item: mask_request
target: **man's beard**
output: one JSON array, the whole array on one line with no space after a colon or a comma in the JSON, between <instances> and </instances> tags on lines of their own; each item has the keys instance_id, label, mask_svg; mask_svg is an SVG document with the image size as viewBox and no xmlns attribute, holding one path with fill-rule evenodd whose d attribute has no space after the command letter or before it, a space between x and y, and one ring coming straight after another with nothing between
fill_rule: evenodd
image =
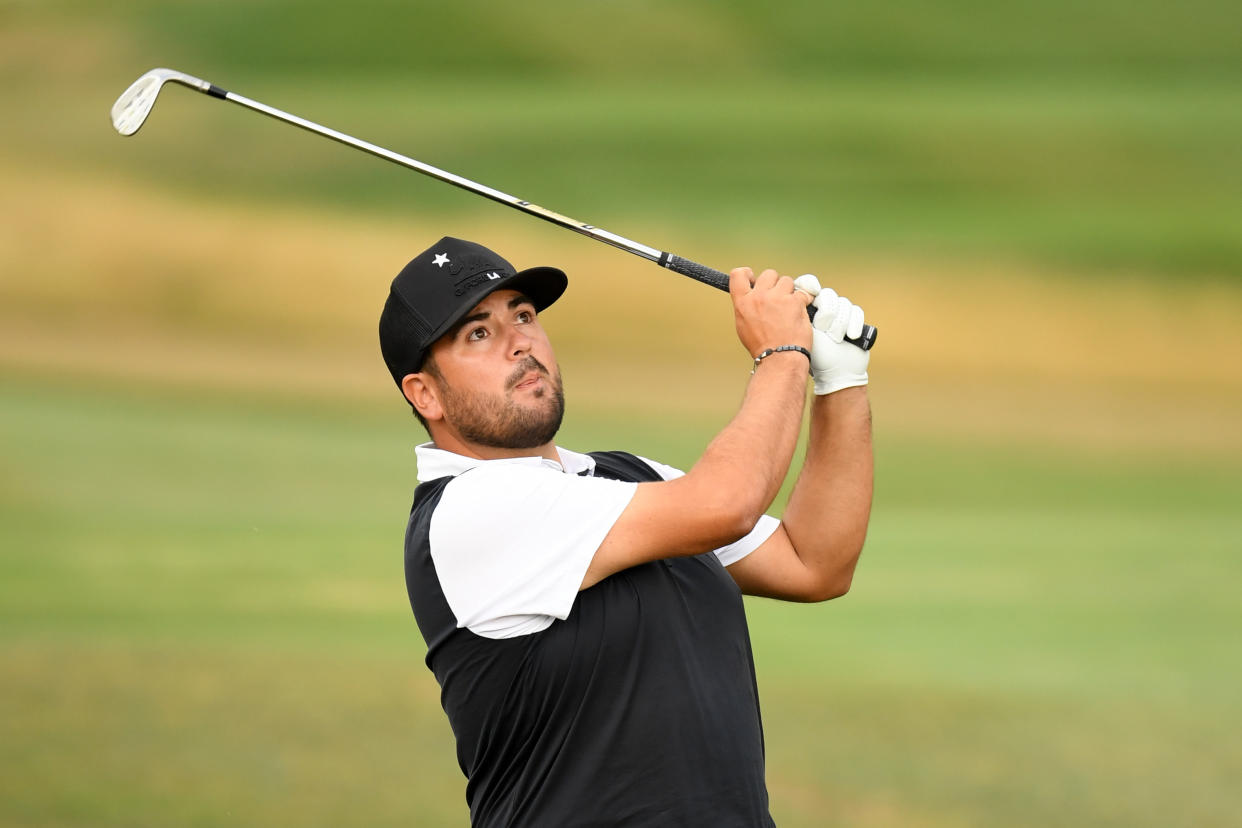
<instances>
[{"instance_id":1,"label":"man's beard","mask_svg":"<svg viewBox=\"0 0 1242 828\"><path fill-rule=\"evenodd\" d=\"M558 431L564 415L563 383L559 371L555 377L534 356L528 356L515 370L505 383L505 394L497 395L473 389L457 389L445 383L441 387L442 401L447 423L456 428L462 438L473 444L492 448L521 450L541 447L551 442ZM545 379L547 385L534 393L535 406L521 405L507 395L532 370L539 372Z\"/></svg>"}]
</instances>

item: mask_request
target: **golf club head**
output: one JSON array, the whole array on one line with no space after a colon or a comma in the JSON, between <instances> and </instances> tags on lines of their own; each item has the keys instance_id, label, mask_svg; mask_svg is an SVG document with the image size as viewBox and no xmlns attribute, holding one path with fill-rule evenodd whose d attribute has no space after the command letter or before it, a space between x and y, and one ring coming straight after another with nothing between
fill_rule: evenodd
<instances>
[{"instance_id":1,"label":"golf club head","mask_svg":"<svg viewBox=\"0 0 1242 828\"><path fill-rule=\"evenodd\" d=\"M122 135L129 136L137 132L148 116L163 85L167 82L172 81L204 91L211 87L209 83L177 71L164 68L157 68L149 71L140 77L123 92L111 108L111 117L114 128Z\"/></svg>"}]
</instances>

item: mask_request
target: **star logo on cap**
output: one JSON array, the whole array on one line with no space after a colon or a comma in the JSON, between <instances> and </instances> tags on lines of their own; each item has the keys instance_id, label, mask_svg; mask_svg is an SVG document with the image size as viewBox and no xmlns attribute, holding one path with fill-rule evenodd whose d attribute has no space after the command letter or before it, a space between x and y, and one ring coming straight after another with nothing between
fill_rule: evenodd
<instances>
[{"instance_id":1,"label":"star logo on cap","mask_svg":"<svg viewBox=\"0 0 1242 828\"><path fill-rule=\"evenodd\" d=\"M449 257L446 254L440 253L434 257L433 262L435 265L442 268L446 264L450 263Z\"/></svg>"}]
</instances>

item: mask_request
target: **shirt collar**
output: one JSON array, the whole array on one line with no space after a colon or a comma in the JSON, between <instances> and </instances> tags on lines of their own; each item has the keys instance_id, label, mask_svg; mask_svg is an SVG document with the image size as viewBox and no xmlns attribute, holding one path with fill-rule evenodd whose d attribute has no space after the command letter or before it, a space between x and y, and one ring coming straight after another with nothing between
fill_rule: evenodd
<instances>
[{"instance_id":1,"label":"shirt collar","mask_svg":"<svg viewBox=\"0 0 1242 828\"><path fill-rule=\"evenodd\" d=\"M417 479L421 483L447 476L455 476L470 469L489 464L517 464L537 467L542 466L567 474L593 476L596 464L594 458L556 446L560 463L538 456L485 460L462 456L437 447L429 442L416 446L415 450L417 463Z\"/></svg>"}]
</instances>

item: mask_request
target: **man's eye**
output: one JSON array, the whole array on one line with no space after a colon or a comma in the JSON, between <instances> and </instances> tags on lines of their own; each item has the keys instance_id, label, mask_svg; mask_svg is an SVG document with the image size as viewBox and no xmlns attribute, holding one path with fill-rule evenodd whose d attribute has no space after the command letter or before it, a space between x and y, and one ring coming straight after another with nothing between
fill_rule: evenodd
<instances>
[{"instance_id":1,"label":"man's eye","mask_svg":"<svg viewBox=\"0 0 1242 828\"><path fill-rule=\"evenodd\" d=\"M485 338L488 334L486 328L480 327L470 331L467 336L468 340L473 341L477 341Z\"/></svg>"},{"instance_id":2,"label":"man's eye","mask_svg":"<svg viewBox=\"0 0 1242 828\"><path fill-rule=\"evenodd\" d=\"M533 321L534 316L532 312L528 311L521 311L517 316L517 321L520 323L528 323Z\"/></svg>"}]
</instances>

